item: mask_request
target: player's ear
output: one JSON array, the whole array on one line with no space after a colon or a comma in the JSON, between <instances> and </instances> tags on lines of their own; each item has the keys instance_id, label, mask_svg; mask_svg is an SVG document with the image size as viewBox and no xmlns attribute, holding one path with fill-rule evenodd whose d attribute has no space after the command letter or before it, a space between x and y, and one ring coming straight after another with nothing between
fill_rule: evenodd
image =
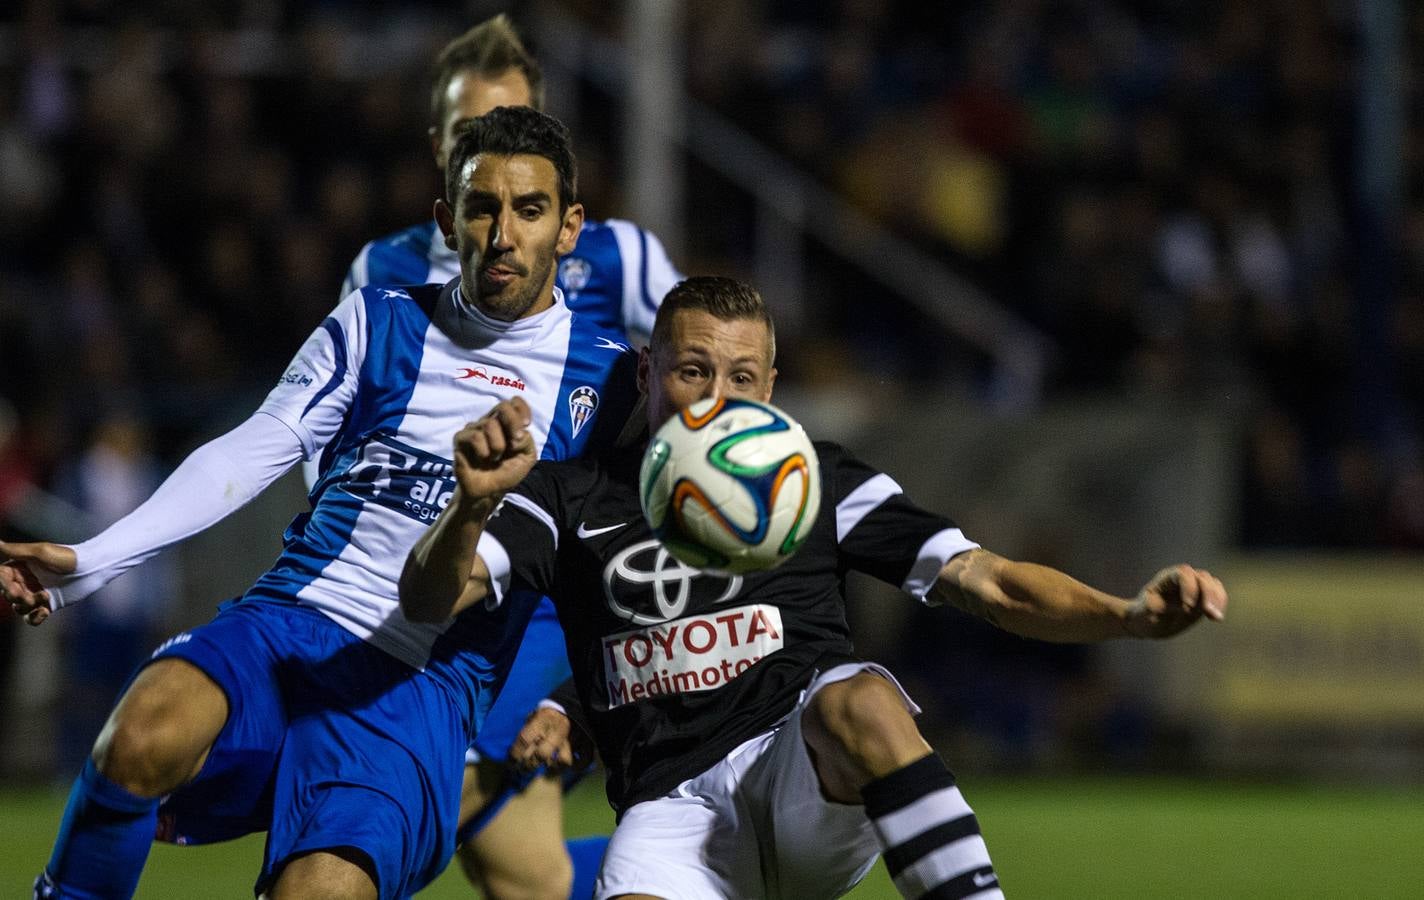
<instances>
[{"instance_id":1,"label":"player's ear","mask_svg":"<svg viewBox=\"0 0 1424 900\"><path fill-rule=\"evenodd\" d=\"M777 369L772 368L767 379L764 396L760 398L762 402L770 403L771 401L774 385L778 371Z\"/></svg>"},{"instance_id":2,"label":"player's ear","mask_svg":"<svg viewBox=\"0 0 1424 900\"><path fill-rule=\"evenodd\" d=\"M556 249L556 253L561 256L565 255L573 251L577 243L585 217L584 207L579 203L572 203L565 212Z\"/></svg>"},{"instance_id":3,"label":"player's ear","mask_svg":"<svg viewBox=\"0 0 1424 900\"><path fill-rule=\"evenodd\" d=\"M457 249L454 225L454 214L450 207L443 198L438 198L434 205L434 214L438 225L444 238L445 245L452 250Z\"/></svg>"},{"instance_id":4,"label":"player's ear","mask_svg":"<svg viewBox=\"0 0 1424 900\"><path fill-rule=\"evenodd\" d=\"M431 149L436 165L443 175L447 161L443 149L443 137L439 128L433 125L428 128L428 136L430 143Z\"/></svg>"},{"instance_id":5,"label":"player's ear","mask_svg":"<svg viewBox=\"0 0 1424 900\"><path fill-rule=\"evenodd\" d=\"M640 394L644 396L648 395L648 389L651 367L651 351L649 347L642 347L639 352L637 372L637 386Z\"/></svg>"}]
</instances>

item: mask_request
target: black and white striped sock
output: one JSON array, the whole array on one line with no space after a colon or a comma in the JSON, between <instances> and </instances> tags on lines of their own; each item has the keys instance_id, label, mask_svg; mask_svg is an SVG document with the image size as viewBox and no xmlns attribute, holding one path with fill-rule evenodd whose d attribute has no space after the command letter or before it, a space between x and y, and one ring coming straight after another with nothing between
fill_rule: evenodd
<instances>
[{"instance_id":1,"label":"black and white striped sock","mask_svg":"<svg viewBox=\"0 0 1424 900\"><path fill-rule=\"evenodd\" d=\"M949 770L936 754L932 754L865 785L862 790L866 811L881 842L885 864L898 891L909 900L963 898L990 900L1003 897L974 813L962 797Z\"/></svg>"}]
</instances>

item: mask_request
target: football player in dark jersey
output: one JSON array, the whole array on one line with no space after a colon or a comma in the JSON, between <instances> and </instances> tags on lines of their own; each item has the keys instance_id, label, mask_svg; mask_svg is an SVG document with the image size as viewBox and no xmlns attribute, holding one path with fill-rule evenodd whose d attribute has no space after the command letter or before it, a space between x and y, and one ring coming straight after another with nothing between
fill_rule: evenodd
<instances>
[{"instance_id":1,"label":"football player in dark jersey","mask_svg":"<svg viewBox=\"0 0 1424 900\"><path fill-rule=\"evenodd\" d=\"M596 897L831 897L849 891L882 852L897 887L906 897L1002 897L973 812L913 721L918 709L887 669L855 657L845 620L842 575L851 568L885 579L926 603L948 603L1018 635L1057 641L1171 637L1204 617L1220 621L1228 603L1221 581L1185 564L1161 570L1132 598L1113 597L1047 567L1006 559L978 546L948 519L913 505L894 481L832 443L816 443L823 480L822 510L805 544L789 561L771 570L726 577L686 568L662 552L639 511L637 450L582 461L533 464L525 405L513 399L455 435L456 496L409 556L401 583L402 606L412 619L438 622L477 602L493 608L526 586L554 597L566 635L578 704L609 773L608 795L620 818L597 884ZM705 396L769 401L775 377L773 323L755 290L729 278L692 278L667 294L638 370L651 428ZM537 712L526 755L553 763L565 755L569 723L558 711Z\"/></svg>"}]
</instances>

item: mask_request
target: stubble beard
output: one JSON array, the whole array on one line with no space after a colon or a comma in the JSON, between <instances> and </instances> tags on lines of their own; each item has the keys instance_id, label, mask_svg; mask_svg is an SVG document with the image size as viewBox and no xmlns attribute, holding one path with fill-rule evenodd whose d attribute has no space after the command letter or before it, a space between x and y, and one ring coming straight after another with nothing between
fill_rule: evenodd
<instances>
[{"instance_id":1,"label":"stubble beard","mask_svg":"<svg viewBox=\"0 0 1424 900\"><path fill-rule=\"evenodd\" d=\"M538 301L552 271L554 254L551 250L540 255L529 268L528 273L497 292L487 293L481 291L477 268L462 267L461 283L465 294L477 308L490 317L501 321L512 322L524 316Z\"/></svg>"}]
</instances>

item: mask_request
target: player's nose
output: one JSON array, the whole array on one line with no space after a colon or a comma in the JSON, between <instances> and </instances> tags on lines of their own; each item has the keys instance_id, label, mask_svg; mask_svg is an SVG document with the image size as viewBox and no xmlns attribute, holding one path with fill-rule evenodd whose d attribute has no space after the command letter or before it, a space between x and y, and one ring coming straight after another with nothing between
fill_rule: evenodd
<instances>
[{"instance_id":1,"label":"player's nose","mask_svg":"<svg viewBox=\"0 0 1424 900\"><path fill-rule=\"evenodd\" d=\"M510 227L512 220L512 213L504 212L495 218L492 224L491 245L502 250L510 249L513 245L511 236L512 232Z\"/></svg>"}]
</instances>

